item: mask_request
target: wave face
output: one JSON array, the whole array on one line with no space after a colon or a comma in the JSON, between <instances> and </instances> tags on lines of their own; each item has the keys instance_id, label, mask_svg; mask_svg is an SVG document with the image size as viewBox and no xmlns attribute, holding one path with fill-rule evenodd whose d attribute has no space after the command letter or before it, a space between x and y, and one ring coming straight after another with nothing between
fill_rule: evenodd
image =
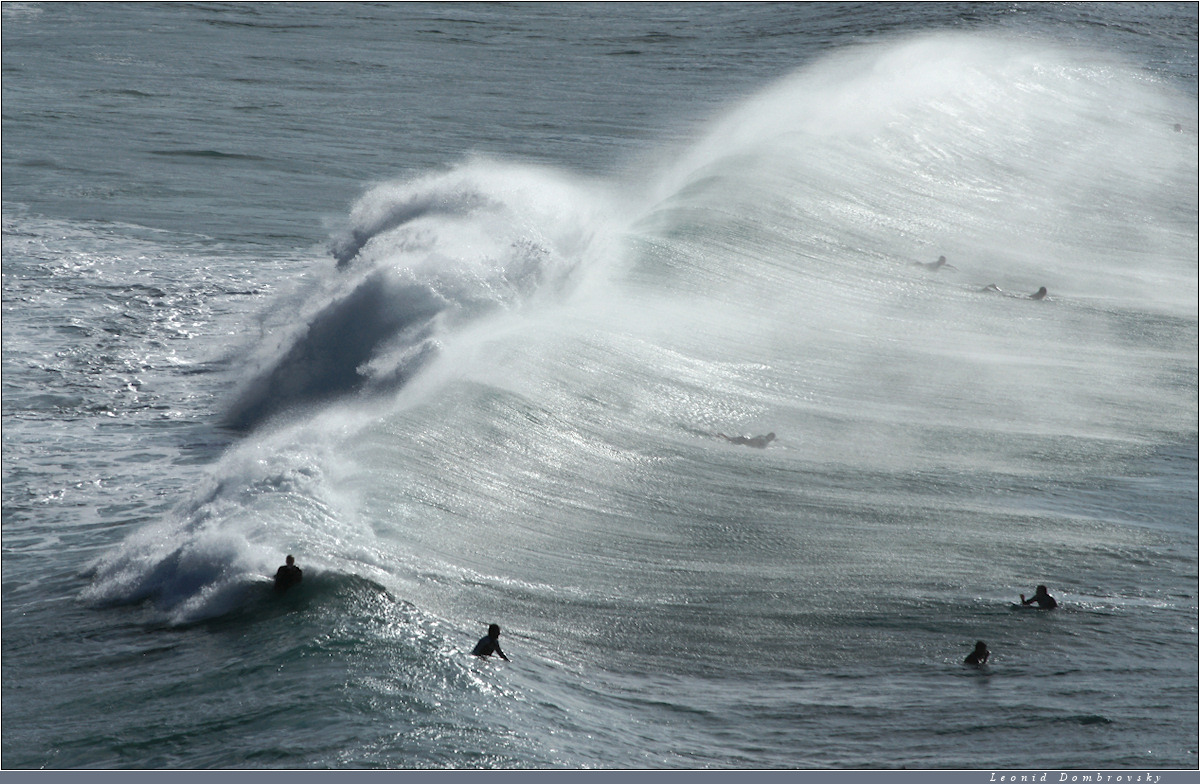
<instances>
[{"instance_id":1,"label":"wave face","mask_svg":"<svg viewBox=\"0 0 1200 784\"><path fill-rule=\"evenodd\" d=\"M316 293L308 293L300 324L289 323L294 303L289 302L282 326L282 346L270 345L259 359L260 367L227 410L226 424L245 431L284 411L315 406L348 394L373 395L395 391L438 352L443 334L499 310L510 310L569 285L574 271L588 262L594 234L605 227L596 214L597 196L560 173L480 159L415 181L379 186L361 198L351 214L348 227L331 243L339 274L322 281Z\"/></svg>"},{"instance_id":2,"label":"wave face","mask_svg":"<svg viewBox=\"0 0 1200 784\"><path fill-rule=\"evenodd\" d=\"M1138 517L1155 493L1119 476L1194 469L1196 406L1196 142L1173 128L1188 103L1131 67L1084 52L996 36L940 34L854 47L811 64L724 112L687 145L602 180L486 156L367 191L331 239L331 258L272 305L246 349L226 422L242 432L186 505L97 560L85 599L101 604L150 601L168 623L184 625L235 613L290 551L317 586L352 577L412 604L403 621L357 631L356 645L383 650L400 634L473 637L475 625L500 620L507 650L530 664L505 676L511 693L537 696L503 707L503 727L551 724L563 743L498 751L472 735L483 761L567 765L707 765L823 766L830 757L794 750L795 721L817 736L884 705L860 705L829 672L859 678L857 661L892 660L908 675L875 691L934 722L946 694L920 678L948 638L974 638L986 625L1000 650L1021 646L1021 620L989 611L1040 580L1064 587L1073 602L1107 612L1146 590L1120 566L1123 557L1195 526L1174 489L1150 519ZM422 681L423 698L478 721L477 693L449 675ZM773 432L778 440L761 451L720 438ZM693 728L691 745L670 752L684 714ZM1068 642L1046 638L1042 656L1066 655ZM832 704L824 730L802 717ZM1171 580L1186 564L1154 558ZM431 740L422 759L449 765ZM867 764L886 764L885 752L863 750ZM430 656L461 643L429 644Z\"/></svg>"}]
</instances>

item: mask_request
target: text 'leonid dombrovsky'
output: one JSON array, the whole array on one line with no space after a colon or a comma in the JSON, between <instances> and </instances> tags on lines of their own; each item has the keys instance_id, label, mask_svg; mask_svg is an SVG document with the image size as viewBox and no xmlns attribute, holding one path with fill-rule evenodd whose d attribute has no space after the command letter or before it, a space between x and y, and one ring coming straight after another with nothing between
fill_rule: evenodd
<instances>
[{"instance_id":1,"label":"text 'leonid dombrovsky'","mask_svg":"<svg viewBox=\"0 0 1200 784\"><path fill-rule=\"evenodd\" d=\"M1157 774L1145 773L1058 773L1056 778L1047 772L1037 773L1000 773L992 772L989 782L1002 782L1006 784L1014 784L1020 782L1057 782L1061 784L1135 784L1142 782L1149 784L1158 784L1161 776Z\"/></svg>"}]
</instances>

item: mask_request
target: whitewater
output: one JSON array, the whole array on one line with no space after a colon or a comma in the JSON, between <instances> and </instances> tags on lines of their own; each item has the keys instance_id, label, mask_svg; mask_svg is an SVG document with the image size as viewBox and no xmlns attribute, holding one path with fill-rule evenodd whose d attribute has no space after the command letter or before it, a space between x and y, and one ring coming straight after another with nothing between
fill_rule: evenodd
<instances>
[{"instance_id":1,"label":"whitewater","mask_svg":"<svg viewBox=\"0 0 1200 784\"><path fill-rule=\"evenodd\" d=\"M1195 769L1197 765L1197 142L1195 5L438 6L81 6L4 4L3 767L8 768L308 768ZM278 595L270 579L288 553L305 569L302 585ZM468 655L492 622L511 662ZM1014 606L1042 583L1061 603L1049 613ZM978 639L993 651L984 668L961 664ZM761 450L728 438L775 434Z\"/></svg>"}]
</instances>

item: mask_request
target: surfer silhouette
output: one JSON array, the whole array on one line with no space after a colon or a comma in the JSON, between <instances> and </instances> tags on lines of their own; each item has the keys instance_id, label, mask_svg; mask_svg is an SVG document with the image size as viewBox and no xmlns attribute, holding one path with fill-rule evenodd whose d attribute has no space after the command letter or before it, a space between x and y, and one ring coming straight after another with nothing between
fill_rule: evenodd
<instances>
[{"instance_id":1,"label":"surfer silhouette","mask_svg":"<svg viewBox=\"0 0 1200 784\"><path fill-rule=\"evenodd\" d=\"M1004 294L1009 297L1020 298L1019 295L1004 292L1000 287L993 283L981 288L979 292L986 293ZM1035 292L1031 294L1026 298L1033 300L1042 300L1046 298L1048 294L1047 288L1043 286Z\"/></svg>"},{"instance_id":2,"label":"surfer silhouette","mask_svg":"<svg viewBox=\"0 0 1200 784\"><path fill-rule=\"evenodd\" d=\"M302 579L302 570L295 564L293 555L287 555L285 565L279 567L275 575L275 590L281 592L285 591L292 586L300 583Z\"/></svg>"},{"instance_id":3,"label":"surfer silhouette","mask_svg":"<svg viewBox=\"0 0 1200 784\"><path fill-rule=\"evenodd\" d=\"M990 655L990 653L984 641L976 641L975 648L964 660L964 664L977 665L981 665L986 663Z\"/></svg>"},{"instance_id":4,"label":"surfer silhouette","mask_svg":"<svg viewBox=\"0 0 1200 784\"><path fill-rule=\"evenodd\" d=\"M1049 594L1045 585L1038 585L1034 596L1027 600L1024 594L1020 595L1022 606L1036 603L1042 609L1052 609L1058 606L1055 599Z\"/></svg>"},{"instance_id":5,"label":"surfer silhouette","mask_svg":"<svg viewBox=\"0 0 1200 784\"><path fill-rule=\"evenodd\" d=\"M750 437L740 436L731 437L719 432L717 435L732 443L740 445L744 445L756 448L765 448L771 441L775 440L776 436L773 432L767 433L769 434Z\"/></svg>"},{"instance_id":6,"label":"surfer silhouette","mask_svg":"<svg viewBox=\"0 0 1200 784\"><path fill-rule=\"evenodd\" d=\"M944 255L938 258L935 262L914 262L914 265L936 272L937 271L944 267L948 269L958 269L948 263Z\"/></svg>"},{"instance_id":7,"label":"surfer silhouette","mask_svg":"<svg viewBox=\"0 0 1200 784\"><path fill-rule=\"evenodd\" d=\"M500 648L498 640L500 633L500 627L496 624L491 624L488 630L488 634L479 640L472 652L473 655L483 658L489 657L493 652L506 661L509 661L508 657L504 654Z\"/></svg>"}]
</instances>

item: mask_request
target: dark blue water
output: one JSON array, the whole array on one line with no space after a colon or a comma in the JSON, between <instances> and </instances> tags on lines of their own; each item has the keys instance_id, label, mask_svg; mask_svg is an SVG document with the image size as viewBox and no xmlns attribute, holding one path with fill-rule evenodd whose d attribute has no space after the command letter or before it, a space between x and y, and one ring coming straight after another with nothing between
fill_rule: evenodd
<instances>
[{"instance_id":1,"label":"dark blue water","mask_svg":"<svg viewBox=\"0 0 1200 784\"><path fill-rule=\"evenodd\" d=\"M664 768L1196 769L1197 764L1197 9L1195 4L209 5L3 4L3 767L8 768ZM269 578L289 552L305 570L302 586L279 596ZM510 663L468 655L493 621ZM1052 613L1012 606L1041 583L1061 602ZM979 638L993 651L983 669L960 663ZM776 433L765 450L720 437Z\"/></svg>"}]
</instances>

